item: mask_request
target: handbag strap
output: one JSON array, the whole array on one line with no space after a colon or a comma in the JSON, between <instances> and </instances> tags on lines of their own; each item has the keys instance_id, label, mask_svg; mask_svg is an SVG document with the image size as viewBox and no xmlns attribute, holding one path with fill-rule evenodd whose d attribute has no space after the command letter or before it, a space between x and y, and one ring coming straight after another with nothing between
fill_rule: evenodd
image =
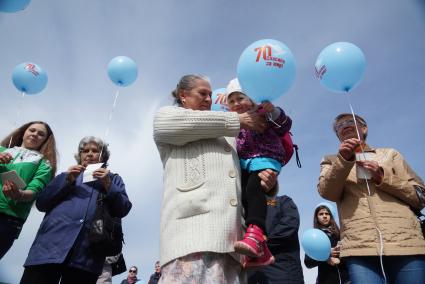
<instances>
[{"instance_id":1,"label":"handbag strap","mask_svg":"<svg viewBox=\"0 0 425 284\"><path fill-rule=\"evenodd\" d=\"M414 187L416 191L417 196L421 203L422 207L425 207L425 189L424 189L420 186L419 185L415 185Z\"/></svg>"},{"instance_id":2,"label":"handbag strap","mask_svg":"<svg viewBox=\"0 0 425 284\"><path fill-rule=\"evenodd\" d=\"M298 145L294 144L293 146L296 154L296 161L298 168L301 168L302 167L301 162L299 156L298 149Z\"/></svg>"}]
</instances>

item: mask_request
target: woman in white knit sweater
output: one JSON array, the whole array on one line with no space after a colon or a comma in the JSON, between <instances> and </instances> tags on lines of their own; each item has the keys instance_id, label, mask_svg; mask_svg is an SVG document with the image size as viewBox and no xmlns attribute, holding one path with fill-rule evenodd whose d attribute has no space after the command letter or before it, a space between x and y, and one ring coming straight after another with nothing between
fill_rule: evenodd
<instances>
[{"instance_id":1,"label":"woman in white knit sweater","mask_svg":"<svg viewBox=\"0 0 425 284\"><path fill-rule=\"evenodd\" d=\"M159 151L164 167L164 189L161 214L160 253L162 268L162 276L159 283L244 283L245 279L240 263L239 256L234 253L234 243L242 238L242 215L239 160L235 148L235 139L241 128L252 129L261 132L266 126L265 121L255 113L215 112L211 111L211 87L207 77L199 75L187 75L182 77L173 94L177 106L162 107L156 114L154 120L154 139ZM265 192L269 190L276 184L276 175L271 171L265 171L260 174Z\"/></svg>"}]
</instances>

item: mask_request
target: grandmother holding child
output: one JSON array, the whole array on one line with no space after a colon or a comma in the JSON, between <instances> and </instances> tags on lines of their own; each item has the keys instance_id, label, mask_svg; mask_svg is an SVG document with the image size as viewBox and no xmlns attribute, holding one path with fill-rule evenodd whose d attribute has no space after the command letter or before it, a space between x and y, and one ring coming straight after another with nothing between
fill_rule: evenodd
<instances>
[{"instance_id":1,"label":"grandmother holding child","mask_svg":"<svg viewBox=\"0 0 425 284\"><path fill-rule=\"evenodd\" d=\"M195 283L245 283L246 278L241 265L242 260L239 254L235 254L234 244L242 238L242 207L239 159L237 155L235 139L241 129L249 129L261 132L265 130L267 126L265 119L257 113L253 112L244 113L211 111L211 86L207 77L200 75L187 75L182 77L172 94L175 100L176 106L163 107L154 116L154 137L164 168L164 189L161 213L160 252L160 261L163 265L160 283L183 283L191 281ZM276 182L276 173L270 170L265 170L258 173L263 189L267 191L273 188Z\"/></svg>"}]
</instances>

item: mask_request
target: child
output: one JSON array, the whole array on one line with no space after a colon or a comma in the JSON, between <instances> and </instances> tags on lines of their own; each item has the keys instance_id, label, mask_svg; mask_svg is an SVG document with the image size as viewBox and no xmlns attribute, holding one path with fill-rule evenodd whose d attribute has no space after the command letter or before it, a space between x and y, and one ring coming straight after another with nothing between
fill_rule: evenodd
<instances>
[{"instance_id":1,"label":"child","mask_svg":"<svg viewBox=\"0 0 425 284\"><path fill-rule=\"evenodd\" d=\"M246 256L243 267L268 265L274 262L274 258L267 247L265 233L265 222L267 211L267 204L266 197L261 188L261 180L258 175L259 172L266 169L270 169L279 173L284 163L285 152L280 137L290 130L292 122L282 109L275 107L269 102L264 102L258 107L248 96L244 94L237 79L232 79L226 89L226 93L229 110L240 113L257 110L270 118L268 128L262 133L258 133L251 130L241 129L237 139L237 149L240 160L242 172L242 201L245 211L247 231L243 239L235 243L235 251Z\"/></svg>"},{"instance_id":2,"label":"child","mask_svg":"<svg viewBox=\"0 0 425 284\"><path fill-rule=\"evenodd\" d=\"M315 228L322 230L329 238L332 246L331 255L327 261L317 261L306 255L304 261L306 267L311 268L318 266L318 274L316 283L321 284L333 284L346 283L348 279L347 272L344 265L341 265L339 257L339 247L338 243L340 239L340 233L339 228L333 216L332 211L325 205L319 204L316 208L314 214L314 220L313 224Z\"/></svg>"}]
</instances>

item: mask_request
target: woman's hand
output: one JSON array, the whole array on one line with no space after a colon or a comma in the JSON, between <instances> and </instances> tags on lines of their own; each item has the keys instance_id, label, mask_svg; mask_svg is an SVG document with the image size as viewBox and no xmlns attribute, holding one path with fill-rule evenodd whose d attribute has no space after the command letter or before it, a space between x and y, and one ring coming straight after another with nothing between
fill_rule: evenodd
<instances>
[{"instance_id":1,"label":"woman's hand","mask_svg":"<svg viewBox=\"0 0 425 284\"><path fill-rule=\"evenodd\" d=\"M336 246L332 248L331 249L331 257L338 258L340 254L340 246Z\"/></svg>"},{"instance_id":2,"label":"woman's hand","mask_svg":"<svg viewBox=\"0 0 425 284\"><path fill-rule=\"evenodd\" d=\"M276 186L277 180L277 176L278 176L276 172L270 169L267 169L262 171L257 175L260 177L261 181L261 185L264 192L266 193L268 192Z\"/></svg>"},{"instance_id":3,"label":"woman's hand","mask_svg":"<svg viewBox=\"0 0 425 284\"><path fill-rule=\"evenodd\" d=\"M352 161L354 160L354 156L355 150L358 146L360 146L361 141L356 138L352 138L342 141L339 147L339 153L344 159L348 161Z\"/></svg>"},{"instance_id":4,"label":"woman's hand","mask_svg":"<svg viewBox=\"0 0 425 284\"><path fill-rule=\"evenodd\" d=\"M93 172L93 176L101 181L106 191L107 192L108 192L110 187L111 181L109 175L109 170L105 168L99 168Z\"/></svg>"},{"instance_id":5,"label":"woman's hand","mask_svg":"<svg viewBox=\"0 0 425 284\"><path fill-rule=\"evenodd\" d=\"M357 161L356 163L360 166L369 171L372 175L372 181L376 184L378 185L382 183L383 175L384 177L384 172L383 170L376 161L369 161L366 160L362 161Z\"/></svg>"},{"instance_id":6,"label":"woman's hand","mask_svg":"<svg viewBox=\"0 0 425 284\"><path fill-rule=\"evenodd\" d=\"M250 111L244 113L238 114L240 123L240 128L243 129L249 129L258 132L264 132L267 126L266 120L265 117L260 115L254 111Z\"/></svg>"},{"instance_id":7,"label":"woman's hand","mask_svg":"<svg viewBox=\"0 0 425 284\"><path fill-rule=\"evenodd\" d=\"M3 188L2 188L4 196L5 196L17 201L20 201L22 196L22 191L17 188L15 184L11 181L6 180L3 185Z\"/></svg>"},{"instance_id":8,"label":"woman's hand","mask_svg":"<svg viewBox=\"0 0 425 284\"><path fill-rule=\"evenodd\" d=\"M335 257L330 257L327 262L329 265L334 266L339 265L340 263L340 259Z\"/></svg>"},{"instance_id":9,"label":"woman's hand","mask_svg":"<svg viewBox=\"0 0 425 284\"><path fill-rule=\"evenodd\" d=\"M85 170L85 167L81 165L74 165L69 168L67 172L68 173L67 180L69 184L74 184L76 179L79 175L79 174Z\"/></svg>"},{"instance_id":10,"label":"woman's hand","mask_svg":"<svg viewBox=\"0 0 425 284\"><path fill-rule=\"evenodd\" d=\"M10 153L6 153L2 152L1 154L0 152L0 163L7 164L13 159L12 155Z\"/></svg>"}]
</instances>

